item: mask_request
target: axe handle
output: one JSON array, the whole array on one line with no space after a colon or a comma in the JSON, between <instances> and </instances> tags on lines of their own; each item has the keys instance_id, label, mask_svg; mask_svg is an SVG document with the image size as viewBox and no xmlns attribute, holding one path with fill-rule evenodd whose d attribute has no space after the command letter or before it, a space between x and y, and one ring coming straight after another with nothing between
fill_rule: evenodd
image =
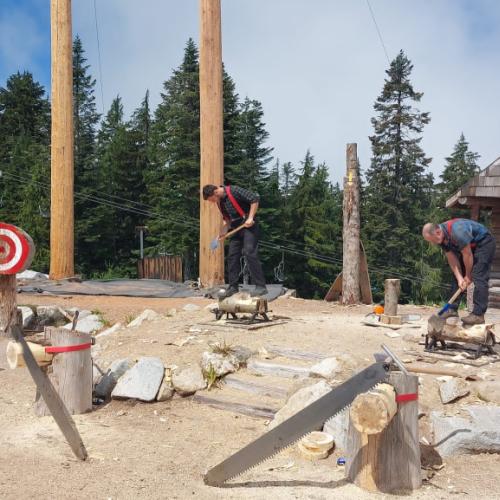
<instances>
[{"instance_id":1,"label":"axe handle","mask_svg":"<svg viewBox=\"0 0 500 500\"><path fill-rule=\"evenodd\" d=\"M222 240L230 236L231 236L239 231L245 227L245 225L243 224L238 227L224 234L222 238L220 239Z\"/></svg>"},{"instance_id":2,"label":"axe handle","mask_svg":"<svg viewBox=\"0 0 500 500\"><path fill-rule=\"evenodd\" d=\"M463 292L464 291L459 288L453 295L449 300L438 313L439 317L441 315L449 309L451 304L463 293Z\"/></svg>"}]
</instances>

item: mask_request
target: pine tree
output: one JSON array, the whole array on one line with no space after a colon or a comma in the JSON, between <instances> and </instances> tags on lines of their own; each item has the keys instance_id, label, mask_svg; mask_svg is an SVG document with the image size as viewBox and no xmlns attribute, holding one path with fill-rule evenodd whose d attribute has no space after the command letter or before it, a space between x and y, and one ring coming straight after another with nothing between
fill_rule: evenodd
<instances>
[{"instance_id":1,"label":"pine tree","mask_svg":"<svg viewBox=\"0 0 500 500\"><path fill-rule=\"evenodd\" d=\"M374 106L377 115L372 120L375 134L370 138L372 145L372 157L370 167L366 173L367 186L364 190L363 230L369 265L388 270L376 275L375 285L382 292L384 278L414 276L418 271L417 264L423 260L424 243L421 237L421 228L425 220L430 202L433 178L427 171L431 159L426 157L420 145L424 126L430 122L429 113L419 111L414 105L419 103L423 94L414 90L410 77L413 66L402 50L391 63L383 89ZM418 281L403 278L402 283L402 299L415 298Z\"/></svg>"},{"instance_id":2,"label":"pine tree","mask_svg":"<svg viewBox=\"0 0 500 500\"><path fill-rule=\"evenodd\" d=\"M50 185L49 141L50 133L50 106L42 85L35 81L29 72L18 73L9 77L4 88L0 88L0 169L2 173L0 180L0 220L17 225L27 232L33 239L37 248L33 267L42 271L47 271L49 262L49 222L48 218Z\"/></svg>"},{"instance_id":3,"label":"pine tree","mask_svg":"<svg viewBox=\"0 0 500 500\"><path fill-rule=\"evenodd\" d=\"M96 147L96 129L100 116L96 110L94 91L96 82L89 73L90 66L86 64L85 52L80 38L77 36L73 43L73 108L74 130L74 160L75 182L75 248L77 269L81 272L86 273L91 272L90 263L92 256L92 242L96 240L91 231L93 223L91 217L96 203L87 196L98 196L98 187L95 182L97 171L95 145Z\"/></svg>"}]
</instances>

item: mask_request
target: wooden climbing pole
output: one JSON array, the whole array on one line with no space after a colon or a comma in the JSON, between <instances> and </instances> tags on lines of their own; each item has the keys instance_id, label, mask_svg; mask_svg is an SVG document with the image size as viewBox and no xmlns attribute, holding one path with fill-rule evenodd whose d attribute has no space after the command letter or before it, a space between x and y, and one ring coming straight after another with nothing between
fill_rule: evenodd
<instances>
[{"instance_id":1,"label":"wooden climbing pole","mask_svg":"<svg viewBox=\"0 0 500 500\"><path fill-rule=\"evenodd\" d=\"M200 189L207 184L219 185L223 183L224 173L223 129L222 68L221 13L221 0L200 0L200 61L199 68L200 90L200 143L201 151L200 180ZM218 284L224 283L224 246L220 245L216 252L210 249L210 241L221 232L221 216L215 204L205 202L200 194L200 237L199 260L199 274L202 286L209 287Z\"/></svg>"}]
</instances>

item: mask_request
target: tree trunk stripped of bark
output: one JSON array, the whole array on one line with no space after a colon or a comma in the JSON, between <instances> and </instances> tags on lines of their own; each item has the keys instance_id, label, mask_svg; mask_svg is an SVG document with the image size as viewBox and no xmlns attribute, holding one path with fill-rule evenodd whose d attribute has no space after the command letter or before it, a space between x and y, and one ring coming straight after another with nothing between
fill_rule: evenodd
<instances>
[{"instance_id":1,"label":"tree trunk stripped of bark","mask_svg":"<svg viewBox=\"0 0 500 500\"><path fill-rule=\"evenodd\" d=\"M347 145L346 151L347 175L344 179L343 212L343 259L342 282L342 303L347 305L360 303L360 282L359 278L360 246L359 180L357 150L357 144L353 143Z\"/></svg>"},{"instance_id":2,"label":"tree trunk stripped of bark","mask_svg":"<svg viewBox=\"0 0 500 500\"><path fill-rule=\"evenodd\" d=\"M420 452L418 432L418 401L414 400L400 403L392 418L388 418L394 410L390 389L378 389L378 395L368 396L372 391L360 397L357 404L352 407L348 435L348 452L346 472L348 479L363 489L374 492L395 493L408 492L421 487L420 462ZM418 392L418 376L406 375L400 372L392 372L389 378L389 383L398 395ZM367 432L384 428L381 432L373 434L358 431L358 427ZM370 415L371 408L376 416Z\"/></svg>"},{"instance_id":3,"label":"tree trunk stripped of bark","mask_svg":"<svg viewBox=\"0 0 500 500\"><path fill-rule=\"evenodd\" d=\"M396 316L397 314L398 303L400 294L400 279L385 279L385 295L384 314L387 316Z\"/></svg>"},{"instance_id":4,"label":"tree trunk stripped of bark","mask_svg":"<svg viewBox=\"0 0 500 500\"><path fill-rule=\"evenodd\" d=\"M88 412L92 410L92 364L90 347L85 349L68 352L63 352L55 354L51 365L48 369L50 379L70 414L79 414ZM52 346L63 347L91 343L91 336L85 333L59 328L47 327L46 332ZM37 393L37 399L35 403L35 411L40 416L51 414L43 400Z\"/></svg>"}]
</instances>

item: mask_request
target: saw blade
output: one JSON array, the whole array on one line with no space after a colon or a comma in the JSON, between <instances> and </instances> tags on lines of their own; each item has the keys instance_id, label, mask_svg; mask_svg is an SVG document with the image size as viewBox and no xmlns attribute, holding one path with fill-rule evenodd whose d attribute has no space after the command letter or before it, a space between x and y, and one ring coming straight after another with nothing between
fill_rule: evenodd
<instances>
[{"instance_id":1,"label":"saw blade","mask_svg":"<svg viewBox=\"0 0 500 500\"><path fill-rule=\"evenodd\" d=\"M37 387L53 417L66 439L76 457L82 460L86 460L88 456L87 452L73 419L49 379L38 365L19 327L15 324L10 330L14 340L22 345L24 359L27 367Z\"/></svg>"},{"instance_id":2,"label":"saw blade","mask_svg":"<svg viewBox=\"0 0 500 500\"><path fill-rule=\"evenodd\" d=\"M375 363L354 376L294 415L208 471L204 477L204 483L213 486L218 486L276 454L292 444L310 432L314 431L326 421L350 404L358 394L365 392L386 379L388 375L383 363Z\"/></svg>"}]
</instances>

